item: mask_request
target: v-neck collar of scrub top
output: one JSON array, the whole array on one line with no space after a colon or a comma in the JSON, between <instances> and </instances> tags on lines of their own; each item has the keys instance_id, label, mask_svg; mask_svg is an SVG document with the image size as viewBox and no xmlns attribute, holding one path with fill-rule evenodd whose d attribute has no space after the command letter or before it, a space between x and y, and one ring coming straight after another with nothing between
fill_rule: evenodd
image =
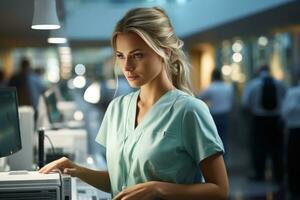
<instances>
[{"instance_id":1,"label":"v-neck collar of scrub top","mask_svg":"<svg viewBox=\"0 0 300 200\"><path fill-rule=\"evenodd\" d=\"M128 131L127 132L131 133L140 132L143 128L145 124L147 124L153 115L153 114L158 112L161 108L161 102L162 104L165 99L170 99L169 97L175 94L178 94L178 90L175 88L176 89L169 90L158 99L147 112L144 116L141 122L135 127L136 114L137 108L137 103L138 97L140 93L140 89L136 92L134 94L130 103L129 108L132 112L129 112L128 115L127 127ZM177 98L173 98L173 102L175 102L175 99ZM168 105L169 103L174 104L169 101L168 100ZM130 135L126 134L126 138Z\"/></svg>"}]
</instances>

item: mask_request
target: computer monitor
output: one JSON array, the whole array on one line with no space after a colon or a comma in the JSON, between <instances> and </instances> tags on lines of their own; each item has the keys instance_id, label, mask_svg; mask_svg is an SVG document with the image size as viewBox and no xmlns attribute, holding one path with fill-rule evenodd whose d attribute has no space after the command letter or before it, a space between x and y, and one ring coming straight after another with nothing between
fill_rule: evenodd
<instances>
[{"instance_id":1,"label":"computer monitor","mask_svg":"<svg viewBox=\"0 0 300 200\"><path fill-rule=\"evenodd\" d=\"M18 109L17 96L16 89L14 88L0 88L0 157L3 157L11 155L18 151L22 148L19 121Z\"/></svg>"},{"instance_id":2,"label":"computer monitor","mask_svg":"<svg viewBox=\"0 0 300 200\"><path fill-rule=\"evenodd\" d=\"M56 94L54 89L50 89L46 91L43 96L44 96L46 106L47 110L47 114L49 119L49 121L51 124L58 123L62 121L62 115L58 109L57 106L57 99Z\"/></svg>"}]
</instances>

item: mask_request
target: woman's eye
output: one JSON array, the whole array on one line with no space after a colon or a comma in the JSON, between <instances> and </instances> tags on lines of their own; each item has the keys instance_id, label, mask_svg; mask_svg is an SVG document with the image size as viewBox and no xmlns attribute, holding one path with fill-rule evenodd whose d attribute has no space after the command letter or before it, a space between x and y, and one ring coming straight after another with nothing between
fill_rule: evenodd
<instances>
[{"instance_id":1,"label":"woman's eye","mask_svg":"<svg viewBox=\"0 0 300 200\"><path fill-rule=\"evenodd\" d=\"M143 54L141 53L137 53L132 56L136 59L139 59L143 57Z\"/></svg>"},{"instance_id":2,"label":"woman's eye","mask_svg":"<svg viewBox=\"0 0 300 200\"><path fill-rule=\"evenodd\" d=\"M119 59L123 59L125 57L121 54L116 54L116 57Z\"/></svg>"}]
</instances>

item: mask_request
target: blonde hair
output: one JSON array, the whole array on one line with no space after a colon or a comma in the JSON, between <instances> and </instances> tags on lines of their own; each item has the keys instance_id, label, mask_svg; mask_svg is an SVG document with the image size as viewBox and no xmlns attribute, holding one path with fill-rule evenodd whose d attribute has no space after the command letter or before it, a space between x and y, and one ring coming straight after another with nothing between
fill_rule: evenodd
<instances>
[{"instance_id":1,"label":"blonde hair","mask_svg":"<svg viewBox=\"0 0 300 200\"><path fill-rule=\"evenodd\" d=\"M117 24L113 33L111 42L114 49L116 49L116 38L119 33L129 32L133 32L139 35L157 54L163 58L168 76L172 83L176 88L186 92L192 95L190 84L189 69L190 65L182 49L183 43L180 39L178 39L175 33L168 17L164 10L158 7L151 8L136 8L129 11L126 14Z\"/></svg>"}]
</instances>

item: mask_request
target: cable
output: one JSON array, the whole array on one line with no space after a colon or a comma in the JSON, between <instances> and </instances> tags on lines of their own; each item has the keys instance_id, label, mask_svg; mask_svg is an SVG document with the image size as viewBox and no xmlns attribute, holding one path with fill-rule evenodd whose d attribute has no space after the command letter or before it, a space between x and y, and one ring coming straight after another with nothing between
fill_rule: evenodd
<instances>
[{"instance_id":1,"label":"cable","mask_svg":"<svg viewBox=\"0 0 300 200\"><path fill-rule=\"evenodd\" d=\"M49 136L45 134L45 136L49 142L51 146L53 156L54 154L55 156L55 151L54 146Z\"/></svg>"}]
</instances>

